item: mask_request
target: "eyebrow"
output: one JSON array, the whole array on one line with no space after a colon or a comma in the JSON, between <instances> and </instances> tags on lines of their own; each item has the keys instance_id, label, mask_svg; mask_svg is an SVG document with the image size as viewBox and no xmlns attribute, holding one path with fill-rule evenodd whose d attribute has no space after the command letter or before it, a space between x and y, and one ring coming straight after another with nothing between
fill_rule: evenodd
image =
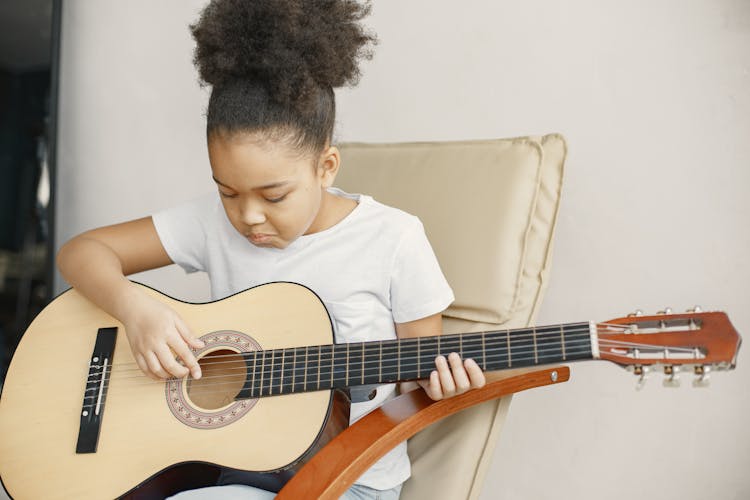
<instances>
[{"instance_id":1,"label":"eyebrow","mask_svg":"<svg viewBox=\"0 0 750 500\"><path fill-rule=\"evenodd\" d=\"M290 183L290 181L280 181L282 182L277 182L264 185L253 188L255 190L262 190L275 188L284 186ZM216 177L212 175L213 180L218 184L222 186L230 189L234 189L218 180Z\"/></svg>"}]
</instances>

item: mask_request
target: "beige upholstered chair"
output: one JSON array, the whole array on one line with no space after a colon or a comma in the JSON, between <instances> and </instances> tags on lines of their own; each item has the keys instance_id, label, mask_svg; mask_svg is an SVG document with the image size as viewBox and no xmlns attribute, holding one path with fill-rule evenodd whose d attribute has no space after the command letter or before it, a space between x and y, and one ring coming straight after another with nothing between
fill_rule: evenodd
<instances>
[{"instance_id":1,"label":"beige upholstered chair","mask_svg":"<svg viewBox=\"0 0 750 500\"><path fill-rule=\"evenodd\" d=\"M444 314L444 333L451 333L522 327L532 324L547 284L553 233L558 209L566 145L560 134L537 137L461 142L394 144L348 144L341 146L343 163L336 185L350 192L364 192L384 203L403 209L420 217L447 278L455 291L456 301ZM496 373L486 388L433 405L421 391L400 396L358 422L330 444L294 478L280 494L281 498L293 498L303 491L308 496L335 497L356 479L357 475L392 446L431 422L455 412L409 439L409 452L413 465L413 476L404 486L402 499L476 499L512 398L497 396L549 383L549 372L537 371L538 376L528 375L508 379ZM567 368L561 368L557 382L567 380ZM332 461L341 464L340 470L327 469ZM368 438L375 444L362 444Z\"/></svg>"}]
</instances>

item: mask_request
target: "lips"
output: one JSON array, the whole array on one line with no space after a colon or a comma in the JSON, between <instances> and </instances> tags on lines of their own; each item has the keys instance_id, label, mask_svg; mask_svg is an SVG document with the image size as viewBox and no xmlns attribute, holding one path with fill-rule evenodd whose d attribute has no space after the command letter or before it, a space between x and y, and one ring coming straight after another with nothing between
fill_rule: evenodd
<instances>
[{"instance_id":1,"label":"lips","mask_svg":"<svg viewBox=\"0 0 750 500\"><path fill-rule=\"evenodd\" d=\"M254 244L260 244L268 242L271 238L272 235L267 234L263 233L251 233L246 236L250 242Z\"/></svg>"}]
</instances>

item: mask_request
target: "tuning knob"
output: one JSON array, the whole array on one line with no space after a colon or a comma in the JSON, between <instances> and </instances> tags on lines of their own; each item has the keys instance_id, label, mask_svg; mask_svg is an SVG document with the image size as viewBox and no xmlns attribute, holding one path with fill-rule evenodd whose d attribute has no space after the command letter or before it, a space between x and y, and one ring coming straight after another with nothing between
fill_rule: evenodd
<instances>
[{"instance_id":1,"label":"tuning knob","mask_svg":"<svg viewBox=\"0 0 750 500\"><path fill-rule=\"evenodd\" d=\"M658 315L667 315L672 314L672 308L670 307L666 307L662 310L657 312Z\"/></svg>"},{"instance_id":2,"label":"tuning knob","mask_svg":"<svg viewBox=\"0 0 750 500\"><path fill-rule=\"evenodd\" d=\"M650 367L642 365L636 365L633 370L634 374L638 376L638 380L636 384L636 390L640 390L644 387L650 371Z\"/></svg>"},{"instance_id":3,"label":"tuning knob","mask_svg":"<svg viewBox=\"0 0 750 500\"><path fill-rule=\"evenodd\" d=\"M695 366L694 371L696 375L696 379L694 379L692 383L693 387L708 387L710 383L710 365L698 365L700 366Z\"/></svg>"},{"instance_id":4,"label":"tuning knob","mask_svg":"<svg viewBox=\"0 0 750 500\"><path fill-rule=\"evenodd\" d=\"M679 367L677 366L668 365L664 367L664 373L666 377L663 381L663 386L675 388L680 386L679 373Z\"/></svg>"},{"instance_id":5,"label":"tuning knob","mask_svg":"<svg viewBox=\"0 0 750 500\"><path fill-rule=\"evenodd\" d=\"M692 313L697 313L702 312L702 308L698 305L697 305L692 308L686 310L688 311L685 312Z\"/></svg>"},{"instance_id":6,"label":"tuning knob","mask_svg":"<svg viewBox=\"0 0 750 500\"><path fill-rule=\"evenodd\" d=\"M643 311L640 309L638 309L632 313L628 314L628 317L636 317L643 316Z\"/></svg>"}]
</instances>

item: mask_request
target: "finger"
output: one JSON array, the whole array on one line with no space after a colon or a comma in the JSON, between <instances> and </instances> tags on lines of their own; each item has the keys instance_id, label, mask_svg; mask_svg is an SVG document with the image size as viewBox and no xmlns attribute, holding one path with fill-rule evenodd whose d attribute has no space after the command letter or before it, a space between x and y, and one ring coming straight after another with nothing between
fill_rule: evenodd
<instances>
[{"instance_id":1,"label":"finger","mask_svg":"<svg viewBox=\"0 0 750 500\"><path fill-rule=\"evenodd\" d=\"M456 388L454 380L448 362L445 357L441 355L436 358L435 362L437 369L438 375L443 397L450 397L455 394Z\"/></svg>"},{"instance_id":2,"label":"finger","mask_svg":"<svg viewBox=\"0 0 750 500\"><path fill-rule=\"evenodd\" d=\"M150 378L155 379L159 379L155 375L151 373L150 369L144 357L139 353L135 353L135 359L136 363L143 373Z\"/></svg>"},{"instance_id":3,"label":"finger","mask_svg":"<svg viewBox=\"0 0 750 500\"><path fill-rule=\"evenodd\" d=\"M205 343L200 339L195 336L191 330L187 325L182 319L178 318L178 320L176 323L178 331L182 337L189 346L194 349L200 349L205 347Z\"/></svg>"},{"instance_id":4,"label":"finger","mask_svg":"<svg viewBox=\"0 0 750 500\"><path fill-rule=\"evenodd\" d=\"M194 354L185 342L183 341L184 337L175 337L169 344L169 345L177 356L181 359L184 365L190 372L194 379L199 379L201 376L201 368ZM184 376L185 373L179 376Z\"/></svg>"},{"instance_id":5,"label":"finger","mask_svg":"<svg viewBox=\"0 0 750 500\"><path fill-rule=\"evenodd\" d=\"M179 378L186 376L189 372L188 368L179 363L172 352L166 344L164 347L159 349L156 353L159 361L164 370L167 372L167 377L173 376ZM180 338L179 342L182 342Z\"/></svg>"},{"instance_id":6,"label":"finger","mask_svg":"<svg viewBox=\"0 0 750 500\"><path fill-rule=\"evenodd\" d=\"M472 359L466 359L464 362L464 366L470 380L472 388L478 388L483 387L486 383L486 378L484 373L476 362Z\"/></svg>"},{"instance_id":7,"label":"finger","mask_svg":"<svg viewBox=\"0 0 750 500\"><path fill-rule=\"evenodd\" d=\"M467 391L471 388L469 377L465 369L460 356L454 352L449 355L448 359L456 389L456 394L461 394Z\"/></svg>"},{"instance_id":8,"label":"finger","mask_svg":"<svg viewBox=\"0 0 750 500\"><path fill-rule=\"evenodd\" d=\"M424 389L428 397L433 400L436 401L443 399L443 395L442 390L438 373L436 370L433 370L430 375L429 379L423 380L418 380L419 385Z\"/></svg>"},{"instance_id":9,"label":"finger","mask_svg":"<svg viewBox=\"0 0 750 500\"><path fill-rule=\"evenodd\" d=\"M169 378L169 376L162 366L157 355L153 352L146 352L144 357L151 373L156 380Z\"/></svg>"}]
</instances>

